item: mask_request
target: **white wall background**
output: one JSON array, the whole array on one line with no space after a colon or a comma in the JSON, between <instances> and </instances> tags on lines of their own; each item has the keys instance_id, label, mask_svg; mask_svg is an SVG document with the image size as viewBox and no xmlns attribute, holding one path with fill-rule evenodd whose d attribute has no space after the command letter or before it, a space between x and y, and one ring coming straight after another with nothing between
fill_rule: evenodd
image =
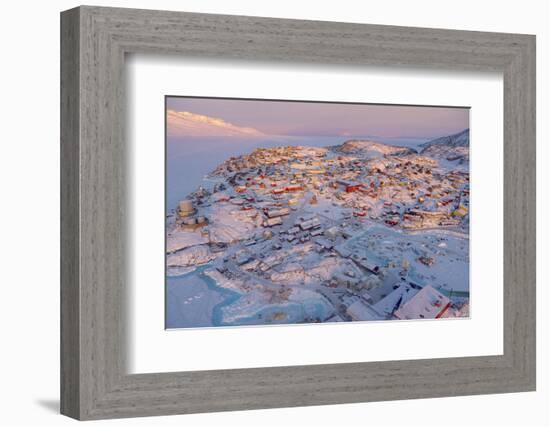
<instances>
[{"instance_id":1,"label":"white wall background","mask_svg":"<svg viewBox=\"0 0 550 427\"><path fill-rule=\"evenodd\" d=\"M64 426L73 422L58 414L59 301L59 11L76 6L79 2L58 0L47 2L6 2L2 8L1 38L3 55L0 70L0 191L2 203L0 207L0 292L2 336L0 390L2 406L0 421L3 425ZM545 213L550 208L548 184L550 173L543 163L550 161L548 148L549 126L543 120L550 115L548 80L550 73L550 29L544 2L533 0L518 2L466 0L449 2L423 0L383 2L293 0L261 1L256 0L118 1L94 1L98 5L325 20L537 34L538 76L538 247L538 392L527 393L314 407L108 421L109 425L125 426L166 425L208 426L227 425L256 426L304 425L329 426L352 424L364 425L453 426L475 425L481 422L502 426L531 425L549 425L550 371L547 363L550 341L548 330L550 315L543 303L550 294L544 286L550 277L542 268L550 253Z\"/></svg>"}]
</instances>

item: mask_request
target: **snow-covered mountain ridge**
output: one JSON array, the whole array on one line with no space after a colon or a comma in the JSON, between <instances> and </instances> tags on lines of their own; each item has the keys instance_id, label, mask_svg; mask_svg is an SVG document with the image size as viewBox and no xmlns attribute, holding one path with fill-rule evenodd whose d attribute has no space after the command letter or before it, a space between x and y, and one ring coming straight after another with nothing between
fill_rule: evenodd
<instances>
[{"instance_id":1,"label":"snow-covered mountain ridge","mask_svg":"<svg viewBox=\"0 0 550 427\"><path fill-rule=\"evenodd\" d=\"M459 146L468 147L469 145L469 135L470 129L466 129L462 131L452 135L440 137L436 139L426 142L419 146L423 148L428 148L429 146L436 145L445 145L455 147Z\"/></svg>"},{"instance_id":2,"label":"snow-covered mountain ridge","mask_svg":"<svg viewBox=\"0 0 550 427\"><path fill-rule=\"evenodd\" d=\"M427 156L438 158L443 158L450 161L459 160L460 163L464 163L469 161L469 129L464 130L455 134L438 138L420 145L422 148L421 154Z\"/></svg>"},{"instance_id":3,"label":"snow-covered mountain ridge","mask_svg":"<svg viewBox=\"0 0 550 427\"><path fill-rule=\"evenodd\" d=\"M167 110L167 126L168 136L174 137L213 136L226 137L230 136L255 137L265 136L262 132L256 129L249 127L243 127L227 122L222 119L194 113L185 111Z\"/></svg>"}]
</instances>

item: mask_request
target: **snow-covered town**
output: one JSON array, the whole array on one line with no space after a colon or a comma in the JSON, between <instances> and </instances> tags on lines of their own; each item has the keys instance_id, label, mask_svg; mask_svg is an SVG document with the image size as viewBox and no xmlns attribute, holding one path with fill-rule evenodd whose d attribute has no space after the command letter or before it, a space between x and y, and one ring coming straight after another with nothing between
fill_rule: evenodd
<instances>
[{"instance_id":1,"label":"snow-covered town","mask_svg":"<svg viewBox=\"0 0 550 427\"><path fill-rule=\"evenodd\" d=\"M187 277L188 281L168 289L167 307L172 313L166 327L224 326L332 322L456 318L469 317L469 130L458 133L430 141L415 149L363 139L343 140L341 144L327 147L303 146L282 146L252 149L248 154L229 158L209 173L193 192L175 206L169 206L166 219L166 269L168 277ZM196 284L199 279L208 286Z\"/></svg>"}]
</instances>

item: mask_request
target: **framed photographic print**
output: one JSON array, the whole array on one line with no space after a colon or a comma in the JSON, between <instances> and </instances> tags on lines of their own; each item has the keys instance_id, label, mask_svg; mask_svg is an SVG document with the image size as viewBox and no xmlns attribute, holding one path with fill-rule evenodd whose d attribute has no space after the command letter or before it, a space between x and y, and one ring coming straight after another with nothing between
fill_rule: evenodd
<instances>
[{"instance_id":1,"label":"framed photographic print","mask_svg":"<svg viewBox=\"0 0 550 427\"><path fill-rule=\"evenodd\" d=\"M166 252L166 328L178 328L387 320L412 320L469 317L469 108L385 105L246 99L197 98L166 96L166 205L167 209Z\"/></svg>"},{"instance_id":2,"label":"framed photographic print","mask_svg":"<svg viewBox=\"0 0 550 427\"><path fill-rule=\"evenodd\" d=\"M62 64L62 219L61 412L76 419L98 419L535 390L535 36L93 7L84 6L61 13Z\"/></svg>"}]
</instances>

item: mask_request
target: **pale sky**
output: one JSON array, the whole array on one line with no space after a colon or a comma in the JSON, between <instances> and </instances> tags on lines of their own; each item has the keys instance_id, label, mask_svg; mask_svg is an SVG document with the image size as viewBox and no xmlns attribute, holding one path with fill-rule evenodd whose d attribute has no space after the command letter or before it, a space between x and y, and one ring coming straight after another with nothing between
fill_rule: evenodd
<instances>
[{"instance_id":1,"label":"pale sky","mask_svg":"<svg viewBox=\"0 0 550 427\"><path fill-rule=\"evenodd\" d=\"M167 97L167 110L184 111L220 119L240 127L250 127L269 135L320 136L341 136L358 137L362 136L432 138L453 134L469 127L469 108L405 106L366 104L349 104L301 102L201 98Z\"/></svg>"}]
</instances>

